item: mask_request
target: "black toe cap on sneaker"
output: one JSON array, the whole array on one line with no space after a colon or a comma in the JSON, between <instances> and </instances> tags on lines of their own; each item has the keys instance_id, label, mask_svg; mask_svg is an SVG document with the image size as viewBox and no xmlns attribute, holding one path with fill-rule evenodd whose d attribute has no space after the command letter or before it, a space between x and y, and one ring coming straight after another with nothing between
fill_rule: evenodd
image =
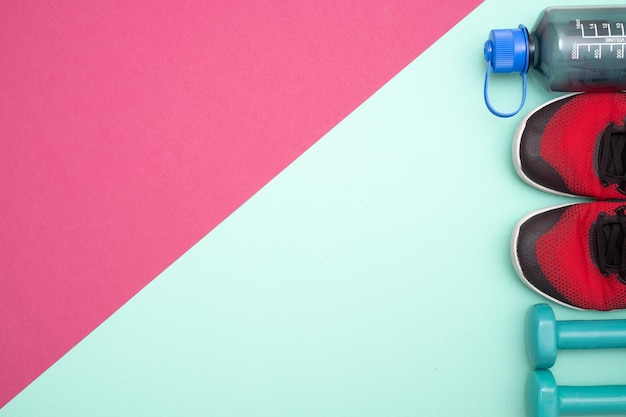
<instances>
[{"instance_id":1,"label":"black toe cap on sneaker","mask_svg":"<svg viewBox=\"0 0 626 417\"><path fill-rule=\"evenodd\" d=\"M568 101L574 96L553 101L538 109L533 112L523 120L518 129L513 142L514 150L514 163L519 176L525 181L531 185L546 191L570 195L572 194L557 171L541 157L540 148L543 133L554 114Z\"/></svg>"},{"instance_id":2,"label":"black toe cap on sneaker","mask_svg":"<svg viewBox=\"0 0 626 417\"><path fill-rule=\"evenodd\" d=\"M522 220L516 229L513 237L512 246L512 259L518 274L524 283L533 290L542 295L557 302L568 306L572 306L570 302L552 286L544 274L539 263L536 250L537 240L552 228L559 220L568 206L564 206L546 210L530 216Z\"/></svg>"}]
</instances>

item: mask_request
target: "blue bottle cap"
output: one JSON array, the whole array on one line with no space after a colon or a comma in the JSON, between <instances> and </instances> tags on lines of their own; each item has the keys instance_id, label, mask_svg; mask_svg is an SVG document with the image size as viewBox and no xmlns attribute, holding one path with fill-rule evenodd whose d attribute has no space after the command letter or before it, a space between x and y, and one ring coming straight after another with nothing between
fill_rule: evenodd
<instances>
[{"instance_id":1,"label":"blue bottle cap","mask_svg":"<svg viewBox=\"0 0 626 417\"><path fill-rule=\"evenodd\" d=\"M484 97L487 108L495 115L501 117L510 117L516 115L523 107L525 102L527 89L526 76L530 66L530 52L528 31L525 26L521 25L516 29L497 29L490 32L488 40L484 43L484 57L487 62L487 68L484 85ZM517 109L512 112L503 112L494 108L490 102L488 89L489 81L489 77L491 72L496 73L519 73L522 78L522 94L521 101Z\"/></svg>"},{"instance_id":2,"label":"blue bottle cap","mask_svg":"<svg viewBox=\"0 0 626 417\"><path fill-rule=\"evenodd\" d=\"M527 30L523 25L516 29L495 29L490 32L488 40L485 42L484 51L485 60L491 64L494 73L523 73L528 71L529 67L529 47L528 34Z\"/></svg>"}]
</instances>

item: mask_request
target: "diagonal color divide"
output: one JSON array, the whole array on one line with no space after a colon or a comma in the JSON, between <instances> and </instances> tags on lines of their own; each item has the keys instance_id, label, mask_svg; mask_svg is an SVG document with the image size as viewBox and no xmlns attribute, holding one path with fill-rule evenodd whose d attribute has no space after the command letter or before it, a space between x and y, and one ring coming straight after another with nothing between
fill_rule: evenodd
<instances>
[{"instance_id":1,"label":"diagonal color divide","mask_svg":"<svg viewBox=\"0 0 626 417\"><path fill-rule=\"evenodd\" d=\"M3 4L0 23L3 54L0 72L0 246L0 408L311 145L480 3L476 0L455 0L435 3L411 0L285 2L179 1L50 2L28 0Z\"/></svg>"}]
</instances>

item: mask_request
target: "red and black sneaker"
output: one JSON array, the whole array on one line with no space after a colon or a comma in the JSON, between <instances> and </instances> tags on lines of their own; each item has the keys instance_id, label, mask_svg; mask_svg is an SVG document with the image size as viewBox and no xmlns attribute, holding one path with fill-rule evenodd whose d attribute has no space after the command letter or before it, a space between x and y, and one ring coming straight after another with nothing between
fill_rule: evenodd
<instances>
[{"instance_id":1,"label":"red and black sneaker","mask_svg":"<svg viewBox=\"0 0 626 417\"><path fill-rule=\"evenodd\" d=\"M572 308L590 310L610 310L626 308L626 202L595 201L587 203L578 203L546 209L527 216L519 222L513 235L511 249L513 263L517 273L525 284L548 299Z\"/></svg>"},{"instance_id":2,"label":"red and black sneaker","mask_svg":"<svg viewBox=\"0 0 626 417\"><path fill-rule=\"evenodd\" d=\"M624 120L626 116L626 93L618 92L607 93L584 93L571 95L559 98L547 103L530 113L522 122L516 132L513 144L513 159L516 170L522 179L531 185L542 190L564 195L589 197L602 200L613 199L626 199L626 129Z\"/></svg>"}]
</instances>

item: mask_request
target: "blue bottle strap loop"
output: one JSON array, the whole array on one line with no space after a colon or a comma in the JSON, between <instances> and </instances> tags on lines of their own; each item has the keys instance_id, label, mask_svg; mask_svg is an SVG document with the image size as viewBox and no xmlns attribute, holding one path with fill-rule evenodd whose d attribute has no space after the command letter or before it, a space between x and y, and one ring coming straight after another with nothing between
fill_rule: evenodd
<instances>
[{"instance_id":1,"label":"blue bottle strap loop","mask_svg":"<svg viewBox=\"0 0 626 417\"><path fill-rule=\"evenodd\" d=\"M504 118L513 116L519 113L525 104L527 89L527 73L530 67L529 36L527 28L521 24L517 29L506 29L492 30L488 40L485 44L484 49L484 56L487 63L487 68L484 85L484 98L487 108L495 115ZM514 111L509 113L505 113L495 109L491 103L489 96L489 79L492 72L497 73L519 73L522 78L522 97L518 108Z\"/></svg>"},{"instance_id":2,"label":"blue bottle strap loop","mask_svg":"<svg viewBox=\"0 0 626 417\"><path fill-rule=\"evenodd\" d=\"M495 115L502 118L506 118L514 116L519 113L524 106L526 98L527 86L527 73L525 72L521 73L522 81L522 97L518 108L512 112L508 113L504 113L495 109L492 105L489 98L488 91L488 84L489 76L491 72L491 65L492 64L488 63L487 72L485 77L484 88L484 97L485 103L490 112Z\"/></svg>"}]
</instances>

